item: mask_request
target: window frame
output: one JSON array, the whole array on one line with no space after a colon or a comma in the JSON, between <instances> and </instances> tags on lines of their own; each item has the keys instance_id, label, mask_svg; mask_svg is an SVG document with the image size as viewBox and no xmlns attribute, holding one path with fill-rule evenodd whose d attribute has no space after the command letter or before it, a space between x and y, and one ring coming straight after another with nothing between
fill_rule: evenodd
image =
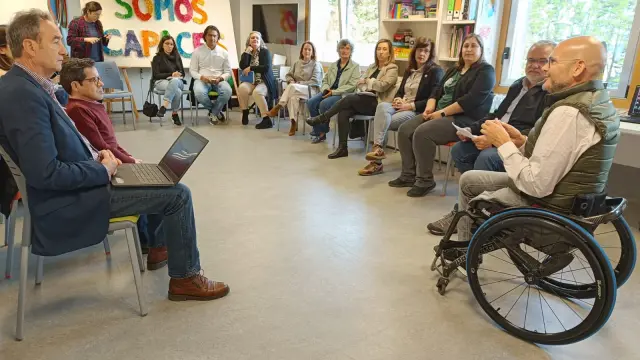
<instances>
[{"instance_id":1,"label":"window frame","mask_svg":"<svg viewBox=\"0 0 640 360\"><path fill-rule=\"evenodd\" d=\"M609 93L612 98L625 98L628 92L631 82L633 74L633 67L640 48L640 0L637 0L636 4L635 13L630 32L626 52L621 71L620 80L618 88L609 90ZM514 38L516 37L516 27L519 21L517 21L518 9L524 6L529 7L529 1L511 1L511 7L509 15L509 20L505 42L502 47L503 55L506 48L513 49ZM502 65L499 86L509 87L518 78L509 78L510 65L514 57L511 50L508 59L502 58Z\"/></svg>"},{"instance_id":2,"label":"window frame","mask_svg":"<svg viewBox=\"0 0 640 360\"><path fill-rule=\"evenodd\" d=\"M352 38L350 38L345 34L348 32L349 22L348 24L349 16L349 0L337 0L337 5L339 20L339 35L340 39L348 38L354 43L356 47L356 51L360 51L360 47L356 41ZM378 38L380 31L380 11L381 1L379 0L377 3L376 14L378 14L377 26L378 28ZM311 24L311 15L313 12L313 8L312 1L309 1L309 11L310 17L308 22ZM333 63L336 59L329 60L320 58L319 61L323 63ZM312 39L311 34L312 28L311 26L309 33L309 39ZM362 68L362 66L368 66L368 64L360 64Z\"/></svg>"}]
</instances>

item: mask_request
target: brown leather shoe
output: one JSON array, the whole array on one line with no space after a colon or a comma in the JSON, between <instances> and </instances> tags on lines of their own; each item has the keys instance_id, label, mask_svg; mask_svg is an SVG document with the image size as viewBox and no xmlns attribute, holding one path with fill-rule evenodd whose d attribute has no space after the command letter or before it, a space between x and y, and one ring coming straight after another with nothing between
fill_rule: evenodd
<instances>
[{"instance_id":1,"label":"brown leather shoe","mask_svg":"<svg viewBox=\"0 0 640 360\"><path fill-rule=\"evenodd\" d=\"M265 116L271 117L275 117L278 116L279 112L282 108L283 107L279 104L276 104Z\"/></svg>"},{"instance_id":2,"label":"brown leather shoe","mask_svg":"<svg viewBox=\"0 0 640 360\"><path fill-rule=\"evenodd\" d=\"M217 299L226 296L230 290L229 286L221 282L212 281L212 280L207 279L202 273L185 279L170 279L168 294L168 299L174 301L183 301L190 300L207 301Z\"/></svg>"},{"instance_id":3,"label":"brown leather shoe","mask_svg":"<svg viewBox=\"0 0 640 360\"><path fill-rule=\"evenodd\" d=\"M297 129L297 122L295 120L291 119L291 126L288 135L291 136L295 136Z\"/></svg>"},{"instance_id":4,"label":"brown leather shoe","mask_svg":"<svg viewBox=\"0 0 640 360\"><path fill-rule=\"evenodd\" d=\"M159 269L163 267L167 264L168 256L167 251L167 247L152 248L149 248L147 259L147 269L151 270L155 270Z\"/></svg>"}]
</instances>

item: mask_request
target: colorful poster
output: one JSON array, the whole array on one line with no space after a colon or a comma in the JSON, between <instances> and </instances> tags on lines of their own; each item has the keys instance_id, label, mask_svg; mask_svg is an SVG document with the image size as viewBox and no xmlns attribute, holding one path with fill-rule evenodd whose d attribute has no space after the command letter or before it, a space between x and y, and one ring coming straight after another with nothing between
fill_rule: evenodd
<instances>
[{"instance_id":1,"label":"colorful poster","mask_svg":"<svg viewBox=\"0 0 640 360\"><path fill-rule=\"evenodd\" d=\"M189 60L194 49L203 43L203 31L206 26L211 25L218 27L221 33L220 46L226 49L229 53L230 64L232 68L238 66L238 61L229 0L100 0L103 9L101 19L105 33L112 35L109 45L105 47L105 60L114 60L119 66L138 67L150 67L151 60L156 53L159 40L165 34L169 34L175 38L178 51L182 57L185 67L188 67ZM80 0L80 6L82 7L90 0Z\"/></svg>"}]
</instances>

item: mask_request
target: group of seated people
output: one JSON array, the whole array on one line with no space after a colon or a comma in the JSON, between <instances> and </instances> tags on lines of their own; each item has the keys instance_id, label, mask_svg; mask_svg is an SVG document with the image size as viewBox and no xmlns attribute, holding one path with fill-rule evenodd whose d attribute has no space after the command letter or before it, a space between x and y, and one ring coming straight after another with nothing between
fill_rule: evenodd
<instances>
[{"instance_id":1,"label":"group of seated people","mask_svg":"<svg viewBox=\"0 0 640 360\"><path fill-rule=\"evenodd\" d=\"M527 52L526 76L516 81L495 113L489 114L495 82L494 68L484 60L482 40L473 33L464 39L459 62L445 73L434 61L434 43L419 37L411 53L410 65L396 94L392 94L398 76L390 41L378 41L375 61L361 77L358 64L351 61L352 44L342 40L337 48L341 58L329 68L319 92L308 100L316 136L325 136L329 117L337 114L341 145L329 158L347 156L346 138L349 118L355 114L374 115L375 141L367 166L359 172L362 176L381 173L388 129L398 130L403 173L388 184L393 187L411 187L408 196L425 196L435 185L432 172L436 146L460 140L452 149L455 164L462 173L457 209L466 210L479 198L508 206L538 205L559 212L569 212L576 194L603 193L619 137L619 119L601 80L607 51L597 39L586 36L571 38L556 45L546 40L535 43ZM29 194L29 208L33 221L33 252L42 255L57 255L101 242L106 235L109 218L145 213L150 244L148 263L157 269L168 263L170 300L211 300L228 294L228 285L210 280L201 274L191 194L183 183L169 188L123 188L108 186L120 163L140 162L117 143L110 119L101 103L103 85L91 59L70 59L62 66L65 51L58 28L47 12L32 10L18 13L7 30L14 61L12 68L0 79L0 144L24 172ZM320 78L312 43L304 43L300 61L293 65L280 107L288 106L290 115L297 114L293 99L309 96L304 87ZM227 72L215 72L206 66L216 54L217 29L208 26L205 38L207 49L194 52L191 72L196 72L196 88L225 90ZM258 71L267 53L258 34L252 32L242 61L250 71ZM254 95L268 96L273 80L263 76L261 83L241 84L242 94L252 94L264 116L273 115ZM66 111L56 98L50 76L60 70L60 82L70 97ZM427 226L433 234L442 234L451 223L452 213ZM470 240L472 232L468 218L458 222L459 240ZM167 75L180 70L163 68L173 48L162 41L160 47L168 57L157 64ZM221 104L211 103L211 116L220 122ZM465 138L452 124L478 135L472 139ZM169 80L165 86L181 88L177 81ZM241 100L244 122L247 100ZM165 109L174 98L165 99ZM344 97L358 87L360 91ZM295 132L296 119L291 120Z\"/></svg>"}]
</instances>

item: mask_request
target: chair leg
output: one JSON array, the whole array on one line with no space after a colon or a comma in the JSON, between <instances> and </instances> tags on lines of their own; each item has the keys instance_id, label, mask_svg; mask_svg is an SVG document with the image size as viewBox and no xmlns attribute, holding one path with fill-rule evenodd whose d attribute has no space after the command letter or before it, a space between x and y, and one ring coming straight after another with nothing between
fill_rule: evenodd
<instances>
[{"instance_id":1,"label":"chair leg","mask_svg":"<svg viewBox=\"0 0 640 360\"><path fill-rule=\"evenodd\" d=\"M336 148L336 135L338 131L338 124L337 119L334 123L333 141L333 148Z\"/></svg>"},{"instance_id":2,"label":"chair leg","mask_svg":"<svg viewBox=\"0 0 640 360\"><path fill-rule=\"evenodd\" d=\"M126 125L125 107L125 98L123 97L121 98L122 108L123 124ZM132 97L130 97L130 100L132 100Z\"/></svg>"},{"instance_id":3,"label":"chair leg","mask_svg":"<svg viewBox=\"0 0 640 360\"><path fill-rule=\"evenodd\" d=\"M452 165L451 153L449 151L449 154L447 160L447 165L445 175L445 179L441 196L446 196L447 184L448 184L449 176Z\"/></svg>"},{"instance_id":4,"label":"chair leg","mask_svg":"<svg viewBox=\"0 0 640 360\"><path fill-rule=\"evenodd\" d=\"M26 295L27 277L29 256L30 250L30 245L21 246L20 274L18 304L17 314L16 333L15 338L19 341L23 340L24 321L24 317L26 301Z\"/></svg>"},{"instance_id":5,"label":"chair leg","mask_svg":"<svg viewBox=\"0 0 640 360\"><path fill-rule=\"evenodd\" d=\"M134 115L133 107L134 99L133 101L133 96L130 97L131 103L132 113L132 117L133 127L135 131L137 128L137 119ZM124 108L124 105L123 106Z\"/></svg>"},{"instance_id":6,"label":"chair leg","mask_svg":"<svg viewBox=\"0 0 640 360\"><path fill-rule=\"evenodd\" d=\"M181 95L181 100L180 104L181 112L181 118L183 123L185 122L184 115L184 105L183 100L184 102L184 97L185 96Z\"/></svg>"},{"instance_id":7,"label":"chair leg","mask_svg":"<svg viewBox=\"0 0 640 360\"><path fill-rule=\"evenodd\" d=\"M35 283L37 285L41 285L41 284L43 280L43 265L44 257L42 256L37 256L37 267Z\"/></svg>"},{"instance_id":8,"label":"chair leg","mask_svg":"<svg viewBox=\"0 0 640 360\"><path fill-rule=\"evenodd\" d=\"M139 266L141 272L145 272L146 270L146 266L144 262L143 255L141 250L141 246L139 236L138 230L137 226L135 226L132 231L134 240L134 243L138 260Z\"/></svg>"},{"instance_id":9,"label":"chair leg","mask_svg":"<svg viewBox=\"0 0 640 360\"><path fill-rule=\"evenodd\" d=\"M394 148L395 148L394 152L397 153L399 151L398 144L398 131L395 131L394 134Z\"/></svg>"},{"instance_id":10,"label":"chair leg","mask_svg":"<svg viewBox=\"0 0 640 360\"><path fill-rule=\"evenodd\" d=\"M440 146L438 145L437 146L436 150L437 149L438 167L438 171L441 171L442 169L441 152Z\"/></svg>"},{"instance_id":11,"label":"chair leg","mask_svg":"<svg viewBox=\"0 0 640 360\"><path fill-rule=\"evenodd\" d=\"M139 259L137 255L134 237L129 237L126 229L125 234L129 251L130 259L132 266L133 274L139 303L140 311L140 316L146 316L147 312L146 303L140 271L139 263ZM135 229L128 229L133 232Z\"/></svg>"},{"instance_id":12,"label":"chair leg","mask_svg":"<svg viewBox=\"0 0 640 360\"><path fill-rule=\"evenodd\" d=\"M10 216L5 220L5 240L7 244L7 255L5 275L5 279L10 279L12 275L13 259L14 254L15 235L16 209L18 205L15 200Z\"/></svg>"},{"instance_id":13,"label":"chair leg","mask_svg":"<svg viewBox=\"0 0 640 360\"><path fill-rule=\"evenodd\" d=\"M105 253L105 255L109 256L111 254L109 241L108 240L108 236L105 236L105 240L104 238L103 242Z\"/></svg>"}]
</instances>

